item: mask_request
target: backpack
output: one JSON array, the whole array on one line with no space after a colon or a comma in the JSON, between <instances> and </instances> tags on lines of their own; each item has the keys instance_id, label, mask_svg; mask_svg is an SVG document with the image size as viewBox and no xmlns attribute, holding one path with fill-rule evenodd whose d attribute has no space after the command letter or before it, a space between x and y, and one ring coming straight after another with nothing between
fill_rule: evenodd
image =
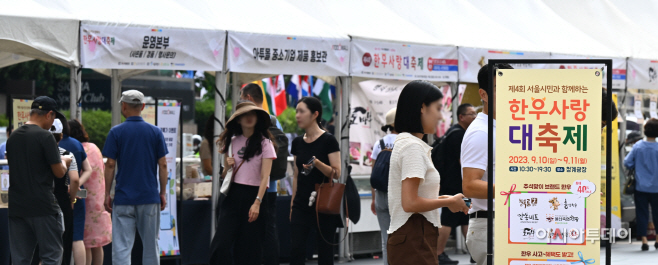
<instances>
[{"instance_id":1,"label":"backpack","mask_svg":"<svg viewBox=\"0 0 658 265\"><path fill-rule=\"evenodd\" d=\"M275 116L270 116L271 120L271 125L268 129L273 137L273 141L277 144L276 153L277 159L273 160L272 165L270 176L270 181L280 180L286 177L287 167L287 159L289 155L288 146L288 139L284 132L276 126L277 122Z\"/></svg>"},{"instance_id":2,"label":"backpack","mask_svg":"<svg viewBox=\"0 0 658 265\"><path fill-rule=\"evenodd\" d=\"M456 129L450 131L432 144L433 148L431 154L431 158L434 166L438 171L442 181L443 182L448 179L447 173L445 171L445 156L446 152L445 150L447 143L446 139L456 131L464 131L460 128ZM448 185L447 183L441 183L442 187Z\"/></svg>"},{"instance_id":3,"label":"backpack","mask_svg":"<svg viewBox=\"0 0 658 265\"><path fill-rule=\"evenodd\" d=\"M381 149L380 153L378 155L372 170L370 181L372 188L383 192L387 192L389 179L390 158L392 153L392 149L386 148L383 138L379 142Z\"/></svg>"}]
</instances>

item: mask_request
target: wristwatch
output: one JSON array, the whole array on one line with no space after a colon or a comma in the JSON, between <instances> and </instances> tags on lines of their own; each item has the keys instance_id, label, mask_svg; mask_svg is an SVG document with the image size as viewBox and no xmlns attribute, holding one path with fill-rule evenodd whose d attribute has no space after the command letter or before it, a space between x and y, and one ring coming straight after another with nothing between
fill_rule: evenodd
<instances>
[{"instance_id":1,"label":"wristwatch","mask_svg":"<svg viewBox=\"0 0 658 265\"><path fill-rule=\"evenodd\" d=\"M257 195L256 200L257 200L261 203L262 203L262 199L258 196Z\"/></svg>"}]
</instances>

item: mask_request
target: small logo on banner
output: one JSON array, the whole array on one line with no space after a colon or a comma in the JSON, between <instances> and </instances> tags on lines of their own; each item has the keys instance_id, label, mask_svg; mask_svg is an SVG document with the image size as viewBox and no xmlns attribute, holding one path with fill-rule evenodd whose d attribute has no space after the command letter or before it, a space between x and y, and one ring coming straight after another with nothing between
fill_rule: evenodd
<instances>
[{"instance_id":1,"label":"small logo on banner","mask_svg":"<svg viewBox=\"0 0 658 265\"><path fill-rule=\"evenodd\" d=\"M366 52L363 56L362 58L362 62L365 67L369 67L370 66L372 62L372 58L371 54Z\"/></svg>"},{"instance_id":2,"label":"small logo on banner","mask_svg":"<svg viewBox=\"0 0 658 265\"><path fill-rule=\"evenodd\" d=\"M348 46L342 45L343 44L340 44L336 45L332 45L332 49L338 51L348 51Z\"/></svg>"}]
</instances>

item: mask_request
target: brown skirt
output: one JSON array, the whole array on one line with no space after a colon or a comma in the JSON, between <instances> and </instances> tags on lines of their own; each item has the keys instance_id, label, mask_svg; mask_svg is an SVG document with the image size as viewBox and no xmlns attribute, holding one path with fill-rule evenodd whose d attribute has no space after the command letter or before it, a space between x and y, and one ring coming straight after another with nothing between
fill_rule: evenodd
<instances>
[{"instance_id":1,"label":"brown skirt","mask_svg":"<svg viewBox=\"0 0 658 265\"><path fill-rule=\"evenodd\" d=\"M421 214L413 214L404 225L388 236L387 249L388 263L391 265L405 265L409 264L420 265L438 265L437 247L438 241L438 228L431 223Z\"/></svg>"}]
</instances>

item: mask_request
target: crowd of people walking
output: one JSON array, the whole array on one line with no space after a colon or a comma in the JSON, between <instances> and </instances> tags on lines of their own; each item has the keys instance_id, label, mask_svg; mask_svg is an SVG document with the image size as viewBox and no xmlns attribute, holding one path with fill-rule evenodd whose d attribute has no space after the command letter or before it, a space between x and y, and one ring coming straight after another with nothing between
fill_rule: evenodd
<instances>
[{"instance_id":1,"label":"crowd of people walking","mask_svg":"<svg viewBox=\"0 0 658 265\"><path fill-rule=\"evenodd\" d=\"M51 97L37 97L32 104L29 121L12 132L4 148L10 169L9 220L12 259L15 264L77 264L102 264L104 246L112 242L112 260L114 264L129 264L136 233L140 235L144 249L142 259L144 264L160 264L158 241L160 213L167 206L166 189L168 174L166 156L168 152L162 131L140 118L145 102L142 92L129 90L121 93L121 113L127 120L109 131L102 151L92 143L82 123L76 120L67 121ZM488 175L487 158L488 120L490 100L497 91L489 89L489 70L486 64L478 73L479 95L485 106L480 114L472 104L461 104L457 110L456 123L431 146L426 142L427 135L433 135L442 117L443 94L433 83L413 80L402 89L396 107L387 112L382 131L388 134L375 143L371 157L373 161L371 212L376 215L380 226L384 264L457 264L444 251L451 230L460 226L473 261L480 265L486 264L487 206L487 189ZM281 124L262 108L264 96L261 88L254 83L243 88L237 105L218 141L213 143L213 134L208 128L200 147L202 169L207 174L212 173L212 160L220 156L211 152L212 145L217 144L226 165L221 173L222 180L217 229L211 244L210 264L279 264L279 242L276 224L276 199L279 170L278 159L286 158L287 139L281 139ZM304 133L291 141L290 152L294 159L291 205L288 219L290 223L290 265L305 265L309 236L314 233L319 265L333 265L337 229L345 225L339 214L320 209L322 183L333 183L343 172L339 143L333 135L322 126L323 107L321 101L313 97L304 97L296 105L296 122ZM637 172L636 198L639 233L643 238L643 250L647 250L646 227L651 203L654 220L658 219L657 179L655 175L658 155L658 120L652 119L645 126L646 140L638 142L623 163ZM510 65L499 65L504 69L511 69Z\"/></svg>"}]
</instances>

